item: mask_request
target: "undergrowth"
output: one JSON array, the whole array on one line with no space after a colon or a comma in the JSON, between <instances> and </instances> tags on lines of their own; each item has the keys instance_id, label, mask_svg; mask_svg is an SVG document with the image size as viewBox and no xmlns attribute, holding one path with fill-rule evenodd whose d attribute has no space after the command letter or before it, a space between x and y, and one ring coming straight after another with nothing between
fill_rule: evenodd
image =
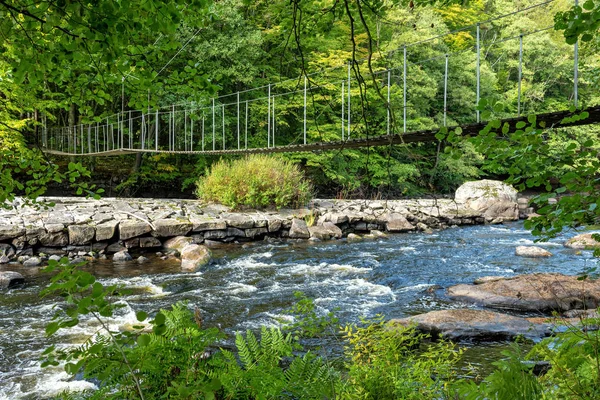
<instances>
[{"instance_id":1,"label":"undergrowth","mask_svg":"<svg viewBox=\"0 0 600 400\"><path fill-rule=\"evenodd\" d=\"M216 202L235 208L242 207L260 208L271 207L280 208L290 206L294 207L306 204L311 199L311 187L297 166L288 161L278 157L262 155L252 155L232 161L222 160L212 165L205 177L201 177L197 182L196 196L205 201Z\"/></svg>"},{"instance_id":2,"label":"undergrowth","mask_svg":"<svg viewBox=\"0 0 600 400\"><path fill-rule=\"evenodd\" d=\"M294 315L294 321L282 328L262 327L259 335L251 331L236 334L234 350L221 348L225 335L216 328L205 327L198 310L192 312L185 303L174 304L171 309L158 311L152 318L142 310L136 314L139 324L122 332L109 325L109 319L122 304L116 300L124 289L100 284L91 274L80 269L82 264L72 264L65 258L59 262L50 260L47 271L55 273L43 295L60 295L65 301L45 331L51 336L61 329L70 329L79 324L82 317L95 319L101 328L82 345L65 348L49 347L44 353L43 366L63 365L66 372L98 383L98 390L77 394L65 393L62 398L119 399L441 399L495 400L532 399L600 399L600 333L596 329L600 322L598 318L581 320L582 326L571 326L536 345L528 354L524 354L516 343L512 351L504 353L506 358L495 363L496 369L480 383L460 378L457 366L463 352L451 343L441 340L433 341L413 326L401 327L387 325L381 316L341 327L333 314L319 315L313 301L300 293L295 294L299 302L288 311ZM303 346L303 337L321 337L332 329L344 346L343 362L334 363ZM536 371L540 361L546 367Z\"/></svg>"}]
</instances>

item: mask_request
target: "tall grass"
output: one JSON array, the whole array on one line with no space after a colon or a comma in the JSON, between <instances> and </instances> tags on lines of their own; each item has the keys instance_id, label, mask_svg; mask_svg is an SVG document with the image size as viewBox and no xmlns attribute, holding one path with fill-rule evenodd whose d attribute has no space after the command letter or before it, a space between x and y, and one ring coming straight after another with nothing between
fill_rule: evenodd
<instances>
[{"instance_id":1,"label":"tall grass","mask_svg":"<svg viewBox=\"0 0 600 400\"><path fill-rule=\"evenodd\" d=\"M288 161L277 157L262 155L251 155L234 161L222 160L214 164L206 175L198 180L196 194L201 199L205 201L217 202L234 208L245 207L257 208L274 207L279 208L291 206L296 207L304 204L311 199L311 186L297 166Z\"/></svg>"}]
</instances>

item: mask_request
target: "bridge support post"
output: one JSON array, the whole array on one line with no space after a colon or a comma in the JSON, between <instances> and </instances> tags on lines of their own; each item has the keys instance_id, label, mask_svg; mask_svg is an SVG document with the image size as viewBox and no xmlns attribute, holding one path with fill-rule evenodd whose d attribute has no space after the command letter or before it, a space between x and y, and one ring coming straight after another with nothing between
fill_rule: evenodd
<instances>
[{"instance_id":1,"label":"bridge support post","mask_svg":"<svg viewBox=\"0 0 600 400\"><path fill-rule=\"evenodd\" d=\"M237 145L239 151L240 149L240 93L238 90L237 95Z\"/></svg>"},{"instance_id":2,"label":"bridge support post","mask_svg":"<svg viewBox=\"0 0 600 400\"><path fill-rule=\"evenodd\" d=\"M406 133L407 129L407 49L406 44L403 49L403 132Z\"/></svg>"},{"instance_id":3,"label":"bridge support post","mask_svg":"<svg viewBox=\"0 0 600 400\"><path fill-rule=\"evenodd\" d=\"M348 97L347 108L348 106L347 119L347 138L350 139L351 129L351 74L352 62L351 60L348 64L348 70L347 85Z\"/></svg>"},{"instance_id":4,"label":"bridge support post","mask_svg":"<svg viewBox=\"0 0 600 400\"><path fill-rule=\"evenodd\" d=\"M272 101L272 120L273 118L272 125L272 146L274 149L275 145L275 140L276 126L276 122L275 103L275 96L273 96Z\"/></svg>"},{"instance_id":5,"label":"bridge support post","mask_svg":"<svg viewBox=\"0 0 600 400\"><path fill-rule=\"evenodd\" d=\"M267 130L267 148L268 148L272 147L270 145L271 125L271 84L269 84L268 87L268 101Z\"/></svg>"},{"instance_id":6,"label":"bridge support post","mask_svg":"<svg viewBox=\"0 0 600 400\"><path fill-rule=\"evenodd\" d=\"M215 137L215 100L213 97L212 102L212 146L214 152L216 150Z\"/></svg>"},{"instance_id":7,"label":"bridge support post","mask_svg":"<svg viewBox=\"0 0 600 400\"><path fill-rule=\"evenodd\" d=\"M345 117L344 115L345 107L345 103L344 99L345 97L344 85L344 81L342 81L341 86L341 136L342 142L344 139Z\"/></svg>"},{"instance_id":8,"label":"bridge support post","mask_svg":"<svg viewBox=\"0 0 600 400\"><path fill-rule=\"evenodd\" d=\"M522 82L522 70L523 48L523 36L522 33L519 37L519 57L518 78L518 112L517 114L520 118L521 114L521 104Z\"/></svg>"},{"instance_id":9,"label":"bridge support post","mask_svg":"<svg viewBox=\"0 0 600 400\"><path fill-rule=\"evenodd\" d=\"M307 142L307 77L305 74L304 81L304 110L303 116L304 114L303 121L303 126L304 142L305 146Z\"/></svg>"},{"instance_id":10,"label":"bridge support post","mask_svg":"<svg viewBox=\"0 0 600 400\"><path fill-rule=\"evenodd\" d=\"M477 23L476 28L476 108L479 104L480 98L480 25L481 24ZM477 108L476 113L477 118L476 119L479 124L480 120L480 112Z\"/></svg>"},{"instance_id":11,"label":"bridge support post","mask_svg":"<svg viewBox=\"0 0 600 400\"><path fill-rule=\"evenodd\" d=\"M574 45L574 92L573 96L574 102L574 106L577 107L578 105L578 57L579 59L578 50L578 40L577 40ZM578 4L578 0L575 0L575 5L577 8Z\"/></svg>"},{"instance_id":12,"label":"bridge support post","mask_svg":"<svg viewBox=\"0 0 600 400\"><path fill-rule=\"evenodd\" d=\"M390 127L391 113L390 92L391 74L391 70L388 69L387 78L387 107L386 105L387 113L387 135L391 134L390 133Z\"/></svg>"},{"instance_id":13,"label":"bridge support post","mask_svg":"<svg viewBox=\"0 0 600 400\"><path fill-rule=\"evenodd\" d=\"M447 126L447 100L448 78L448 72L449 56L447 53L445 56L445 62L444 83L444 108L443 123L444 127Z\"/></svg>"}]
</instances>

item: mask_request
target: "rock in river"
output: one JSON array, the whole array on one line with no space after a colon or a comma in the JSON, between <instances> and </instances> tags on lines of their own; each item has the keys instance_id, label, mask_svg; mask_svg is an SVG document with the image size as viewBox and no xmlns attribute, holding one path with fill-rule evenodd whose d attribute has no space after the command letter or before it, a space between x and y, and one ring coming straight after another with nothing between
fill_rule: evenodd
<instances>
[{"instance_id":1,"label":"rock in river","mask_svg":"<svg viewBox=\"0 0 600 400\"><path fill-rule=\"evenodd\" d=\"M552 253L542 248L535 246L517 246L515 252L516 255L518 256L534 258L543 257L548 257L552 256Z\"/></svg>"},{"instance_id":2,"label":"rock in river","mask_svg":"<svg viewBox=\"0 0 600 400\"><path fill-rule=\"evenodd\" d=\"M438 335L453 340L461 340L468 339L485 341L486 340L503 340L521 336L533 339L543 337L550 333L552 325L541 321L529 321L528 319L485 310L463 309L450 309L430 312L402 319L390 320L389 325L399 324L405 326L416 324L417 329L433 335Z\"/></svg>"},{"instance_id":3,"label":"rock in river","mask_svg":"<svg viewBox=\"0 0 600 400\"><path fill-rule=\"evenodd\" d=\"M20 274L16 272L10 271L0 271L0 289L6 289L11 288L17 285L24 283L24 277Z\"/></svg>"},{"instance_id":4,"label":"rock in river","mask_svg":"<svg viewBox=\"0 0 600 400\"><path fill-rule=\"evenodd\" d=\"M453 286L448 289L448 294L452 299L477 303L492 308L505 310L550 312L555 311L566 311L574 309L593 309L598 307L600 303L600 280L578 280L578 276L570 276L554 273L542 274L520 275L515 277L496 280L476 285L462 284Z\"/></svg>"},{"instance_id":5,"label":"rock in river","mask_svg":"<svg viewBox=\"0 0 600 400\"><path fill-rule=\"evenodd\" d=\"M484 217L488 220L518 220L519 215L518 211L517 192L514 188L500 181L490 180L482 180L478 181L467 182L460 186L455 193L455 199L456 203L464 205L479 212L483 212Z\"/></svg>"},{"instance_id":6,"label":"rock in river","mask_svg":"<svg viewBox=\"0 0 600 400\"><path fill-rule=\"evenodd\" d=\"M565 246L570 248L584 250L592 250L600 247L600 242L597 241L592 237L593 233L584 233L586 234L581 234L574 237L568 240L565 244Z\"/></svg>"},{"instance_id":7,"label":"rock in river","mask_svg":"<svg viewBox=\"0 0 600 400\"><path fill-rule=\"evenodd\" d=\"M183 270L190 271L195 271L209 262L211 258L211 252L206 246L195 244L187 244L181 251L181 259L182 261L181 266Z\"/></svg>"}]
</instances>

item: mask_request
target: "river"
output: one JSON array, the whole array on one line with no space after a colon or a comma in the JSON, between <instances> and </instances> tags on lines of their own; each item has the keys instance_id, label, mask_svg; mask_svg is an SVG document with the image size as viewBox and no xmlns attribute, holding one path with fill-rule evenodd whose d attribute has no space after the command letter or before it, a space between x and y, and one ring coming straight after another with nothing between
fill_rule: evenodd
<instances>
[{"instance_id":1,"label":"river","mask_svg":"<svg viewBox=\"0 0 600 400\"><path fill-rule=\"evenodd\" d=\"M264 242L215 250L213 262L202 272L182 274L176 261L155 261L140 265L135 262L119 265L108 262L96 262L90 267L103 284L119 284L133 289L133 293L123 298L125 306L111 322L113 328L135 322L135 310L145 310L151 313L181 300L187 300L192 308L197 307L201 310L207 326L220 325L226 332L245 331L286 318L285 311L293 302L295 291L301 291L314 298L321 314L338 307L342 322L355 322L361 316L372 316L379 313L393 318L445 308L472 306L449 301L443 297L443 290L427 291L434 285L445 287L459 283L470 283L476 278L488 275L508 276L537 272L557 272L576 274L599 263L589 251L580 252L562 247L562 243L575 232L539 245L554 253L553 258L531 259L514 256L515 247L519 245L534 245L533 238L520 222L502 225L454 228L430 234L418 233L392 235L387 239L350 243L345 241L268 244ZM53 315L55 304L50 298L41 298L37 295L49 279L37 270L6 266L2 268L18 271L28 278L25 286L0 293L0 399L31 399L49 396L67 388L85 388L92 384L82 381L69 381L60 368L40 369L38 360L40 353L52 342L44 336L44 327ZM69 331L60 331L51 341L59 345L68 345L80 342L98 328L92 321L84 321Z\"/></svg>"}]
</instances>

